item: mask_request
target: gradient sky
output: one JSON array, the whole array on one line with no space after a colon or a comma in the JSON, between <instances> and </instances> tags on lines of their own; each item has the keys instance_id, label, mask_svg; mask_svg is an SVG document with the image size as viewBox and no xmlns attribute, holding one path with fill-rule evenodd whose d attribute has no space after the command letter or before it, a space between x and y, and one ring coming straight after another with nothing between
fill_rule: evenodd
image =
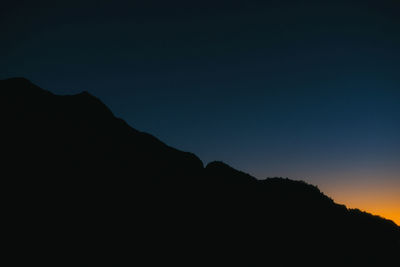
<instances>
[{"instance_id":1,"label":"gradient sky","mask_svg":"<svg viewBox=\"0 0 400 267\"><path fill-rule=\"evenodd\" d=\"M151 133L170 145L196 154L206 163L213 160L220 160L260 178L280 176L304 180L315 185L338 202L390 218L400 223L400 2L395 0L365 1L217 1L69 1L11 1L0 8L0 79L18 76L26 77L43 88L59 94L77 93L86 90L98 97L134 128Z\"/></svg>"}]
</instances>

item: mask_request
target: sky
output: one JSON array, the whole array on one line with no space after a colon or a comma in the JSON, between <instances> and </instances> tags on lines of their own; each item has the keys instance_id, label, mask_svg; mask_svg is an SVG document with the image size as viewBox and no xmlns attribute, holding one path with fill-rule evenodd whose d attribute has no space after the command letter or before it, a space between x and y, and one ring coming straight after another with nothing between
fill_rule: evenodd
<instances>
[{"instance_id":1,"label":"sky","mask_svg":"<svg viewBox=\"0 0 400 267\"><path fill-rule=\"evenodd\" d=\"M169 145L198 155L205 164L214 160L221 160L260 179L277 176L301 180L314 184L337 202L389 218L400 224L400 18L400 2L394 0L328 1L151 1L39 1L5 1L0 10L0 79L15 77L26 77L41 87L57 94L74 94L85 90L100 98L119 117L138 130L149 132Z\"/></svg>"}]
</instances>

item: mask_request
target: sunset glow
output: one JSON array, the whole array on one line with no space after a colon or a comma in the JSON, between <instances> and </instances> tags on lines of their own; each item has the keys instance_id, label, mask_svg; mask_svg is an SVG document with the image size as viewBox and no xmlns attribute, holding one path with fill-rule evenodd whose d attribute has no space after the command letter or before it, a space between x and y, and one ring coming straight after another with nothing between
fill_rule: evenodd
<instances>
[{"instance_id":1,"label":"sunset glow","mask_svg":"<svg viewBox=\"0 0 400 267\"><path fill-rule=\"evenodd\" d=\"M337 203L344 204L349 208L356 208L369 213L380 216L393 221L398 225L400 225L400 195L399 191L400 185L393 182L392 184L386 183L381 184L371 183L362 184L352 183L340 186L331 186L331 188L326 188L324 192L329 196L333 198Z\"/></svg>"}]
</instances>

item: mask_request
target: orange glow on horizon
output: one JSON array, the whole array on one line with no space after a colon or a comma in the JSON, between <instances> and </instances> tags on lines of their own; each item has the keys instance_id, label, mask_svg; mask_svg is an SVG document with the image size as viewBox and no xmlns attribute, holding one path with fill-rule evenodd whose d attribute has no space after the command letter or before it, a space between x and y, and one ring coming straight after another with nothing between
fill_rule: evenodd
<instances>
[{"instance_id":1,"label":"orange glow on horizon","mask_svg":"<svg viewBox=\"0 0 400 267\"><path fill-rule=\"evenodd\" d=\"M377 215L386 219L391 220L397 224L399 227L400 225L400 211L398 207L392 207L391 203L380 203L376 202L372 204L365 203L365 205L357 204L353 204L350 202L348 203L342 203L344 204L349 208L357 208L363 211L370 213L374 215Z\"/></svg>"},{"instance_id":2,"label":"orange glow on horizon","mask_svg":"<svg viewBox=\"0 0 400 267\"><path fill-rule=\"evenodd\" d=\"M336 203L344 204L349 208L356 208L381 217L391 220L400 226L400 185L389 183L369 183L367 182L362 185L357 183L351 184L331 186L326 187L324 193L330 197L333 198Z\"/></svg>"}]
</instances>

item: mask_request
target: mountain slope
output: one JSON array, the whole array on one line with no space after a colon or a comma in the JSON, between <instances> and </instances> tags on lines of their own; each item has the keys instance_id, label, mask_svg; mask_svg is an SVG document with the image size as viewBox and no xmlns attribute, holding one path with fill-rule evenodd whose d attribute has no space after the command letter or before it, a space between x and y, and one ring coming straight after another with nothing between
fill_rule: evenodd
<instances>
[{"instance_id":1,"label":"mountain slope","mask_svg":"<svg viewBox=\"0 0 400 267\"><path fill-rule=\"evenodd\" d=\"M11 140L16 141L11 144L14 151L25 151L15 156L27 162L32 162L33 168L45 164L47 168L54 166L70 171L71 168L86 172L117 172L123 174L133 167L136 174L144 173L148 176L157 176L164 172L174 172L178 176L182 176L185 172L194 173L203 168L202 163L197 157L190 153L181 152L164 144L152 136L138 131L130 127L123 121L114 117L111 111L100 101L86 92L71 96L56 96L35 86L25 79L9 79L1 82L3 102L2 106L12 127L4 127ZM149 163L157 165L155 170ZM44 167L40 171L48 171ZM36 157L40 151L40 158ZM106 161L108 164L99 164ZM168 159L168 163L164 159Z\"/></svg>"},{"instance_id":2,"label":"mountain slope","mask_svg":"<svg viewBox=\"0 0 400 267\"><path fill-rule=\"evenodd\" d=\"M395 261L400 244L400 229L393 222L336 204L315 187L305 183L278 178L258 180L221 162L212 162L205 167L195 155L169 147L151 135L135 130L118 118L98 99L85 92L77 95L59 96L43 90L21 77L0 81L0 92L3 136L2 149L6 159L2 162L4 173L9 173L3 179L7 192L7 207L19 235L34 247L43 241L45 250L51 249L58 258L66 256L61 252L73 247L70 257L81 257L98 263L116 257L125 264L145 259L149 265L173 263L184 265L197 263L226 265L242 262L246 265L261 265L278 259L283 263L299 262L310 263L326 260L337 263L370 264L378 265ZM50 243L61 249L49 248Z\"/></svg>"}]
</instances>

